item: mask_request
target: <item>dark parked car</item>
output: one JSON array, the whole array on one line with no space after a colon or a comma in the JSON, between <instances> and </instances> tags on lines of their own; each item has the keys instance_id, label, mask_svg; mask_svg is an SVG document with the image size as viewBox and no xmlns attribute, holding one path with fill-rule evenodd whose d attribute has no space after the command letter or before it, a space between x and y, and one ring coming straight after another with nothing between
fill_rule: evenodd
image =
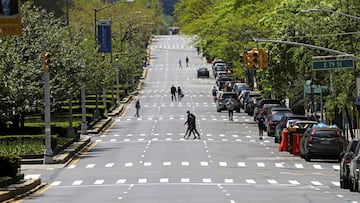
<instances>
[{"instance_id":1,"label":"dark parked car","mask_svg":"<svg viewBox=\"0 0 360 203\"><path fill-rule=\"evenodd\" d=\"M349 165L349 187L350 191L355 191L355 192L359 191L360 170L360 144L358 144L352 156L352 159Z\"/></svg>"},{"instance_id":2,"label":"dark parked car","mask_svg":"<svg viewBox=\"0 0 360 203\"><path fill-rule=\"evenodd\" d=\"M232 81L232 78L228 76L220 76L222 77L218 77L216 81L217 87L218 85L219 90L223 90L224 87L226 82L228 82Z\"/></svg>"},{"instance_id":3,"label":"dark parked car","mask_svg":"<svg viewBox=\"0 0 360 203\"><path fill-rule=\"evenodd\" d=\"M281 141L282 132L284 129L290 127L286 125L289 125L288 121L291 120L295 121L294 122L297 120L308 120L310 119L306 116L304 115L300 115L289 113L285 113L277 125L275 131L274 138L274 142L276 143L280 143Z\"/></svg>"},{"instance_id":4,"label":"dark parked car","mask_svg":"<svg viewBox=\"0 0 360 203\"><path fill-rule=\"evenodd\" d=\"M245 106L244 110L249 116L253 116L254 114L254 110L258 103L261 99L260 96L261 98L262 93L260 92L250 92L250 93L246 99L245 100Z\"/></svg>"},{"instance_id":5,"label":"dark parked car","mask_svg":"<svg viewBox=\"0 0 360 203\"><path fill-rule=\"evenodd\" d=\"M349 168L351 161L353 157L354 152L360 140L354 139L347 145L345 152L344 151L341 155L342 158L340 164L340 187L345 189L349 188L349 182L350 184L349 175Z\"/></svg>"},{"instance_id":6,"label":"dark parked car","mask_svg":"<svg viewBox=\"0 0 360 203\"><path fill-rule=\"evenodd\" d=\"M307 161L309 161L313 158L334 159L340 160L340 154L343 152L344 142L340 128L322 127L318 127L315 125L311 128L307 129L301 139L300 144L300 153L303 158Z\"/></svg>"},{"instance_id":7,"label":"dark parked car","mask_svg":"<svg viewBox=\"0 0 360 203\"><path fill-rule=\"evenodd\" d=\"M271 111L265 115L265 124L267 131L267 135L273 137L275 133L276 127L279 122L285 113L292 113L290 109L283 107L276 107L271 109L273 110Z\"/></svg>"},{"instance_id":8,"label":"dark parked car","mask_svg":"<svg viewBox=\"0 0 360 203\"><path fill-rule=\"evenodd\" d=\"M198 78L201 77L205 77L209 78L209 70L206 68L198 68L197 72L197 76Z\"/></svg>"},{"instance_id":9,"label":"dark parked car","mask_svg":"<svg viewBox=\"0 0 360 203\"><path fill-rule=\"evenodd\" d=\"M227 110L226 106L226 102L230 99L232 99L234 101L235 105L235 109L238 112L240 112L240 107L239 102L237 98L237 93L235 92L230 92L220 91L218 95L217 104L217 112L221 112L223 110Z\"/></svg>"},{"instance_id":10,"label":"dark parked car","mask_svg":"<svg viewBox=\"0 0 360 203\"><path fill-rule=\"evenodd\" d=\"M274 99L262 99L262 101L261 99L256 107L255 106L254 113L254 120L259 114L266 115L268 109L275 106L284 106L284 105L280 100ZM263 105L267 104L266 105L266 106Z\"/></svg>"}]
</instances>

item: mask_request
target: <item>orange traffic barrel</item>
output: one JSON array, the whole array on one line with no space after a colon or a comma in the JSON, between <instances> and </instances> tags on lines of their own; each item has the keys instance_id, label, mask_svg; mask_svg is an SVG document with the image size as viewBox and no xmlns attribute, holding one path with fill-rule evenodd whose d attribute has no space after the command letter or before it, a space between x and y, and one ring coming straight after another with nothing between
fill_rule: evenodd
<instances>
[{"instance_id":1,"label":"orange traffic barrel","mask_svg":"<svg viewBox=\"0 0 360 203\"><path fill-rule=\"evenodd\" d=\"M280 145L279 146L279 151L287 151L288 149L288 130L286 129L285 128L282 132L282 136Z\"/></svg>"}]
</instances>

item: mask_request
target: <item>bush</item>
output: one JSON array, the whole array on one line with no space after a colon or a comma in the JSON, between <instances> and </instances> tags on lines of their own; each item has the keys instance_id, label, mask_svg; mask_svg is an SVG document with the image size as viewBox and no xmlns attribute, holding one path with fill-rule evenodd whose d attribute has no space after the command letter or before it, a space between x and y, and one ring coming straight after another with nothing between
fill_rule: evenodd
<instances>
[{"instance_id":1,"label":"bush","mask_svg":"<svg viewBox=\"0 0 360 203\"><path fill-rule=\"evenodd\" d=\"M20 165L21 158L20 157L16 155L12 155L0 154L0 164L1 168L0 173L0 177L11 176L9 177L14 177L19 173Z\"/></svg>"}]
</instances>

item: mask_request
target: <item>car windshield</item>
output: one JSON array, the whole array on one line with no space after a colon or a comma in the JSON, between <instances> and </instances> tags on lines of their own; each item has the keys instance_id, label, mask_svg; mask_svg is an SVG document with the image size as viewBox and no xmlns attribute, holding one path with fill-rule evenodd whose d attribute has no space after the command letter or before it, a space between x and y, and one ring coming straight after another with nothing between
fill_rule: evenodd
<instances>
[{"instance_id":1,"label":"car windshield","mask_svg":"<svg viewBox=\"0 0 360 203\"><path fill-rule=\"evenodd\" d=\"M224 93L223 98L235 98L238 96L235 94L225 94Z\"/></svg>"}]
</instances>

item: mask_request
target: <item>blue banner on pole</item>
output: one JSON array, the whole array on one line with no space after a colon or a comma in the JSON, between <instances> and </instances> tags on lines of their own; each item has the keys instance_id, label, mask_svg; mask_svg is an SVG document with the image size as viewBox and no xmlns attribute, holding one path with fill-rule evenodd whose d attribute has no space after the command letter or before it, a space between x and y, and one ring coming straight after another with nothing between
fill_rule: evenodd
<instances>
[{"instance_id":1,"label":"blue banner on pole","mask_svg":"<svg viewBox=\"0 0 360 203\"><path fill-rule=\"evenodd\" d=\"M98 52L108 52L106 53L112 52L111 49L112 49L111 38L111 21L109 20L100 20L102 21L98 21L98 43L100 47L99 46Z\"/></svg>"}]
</instances>

